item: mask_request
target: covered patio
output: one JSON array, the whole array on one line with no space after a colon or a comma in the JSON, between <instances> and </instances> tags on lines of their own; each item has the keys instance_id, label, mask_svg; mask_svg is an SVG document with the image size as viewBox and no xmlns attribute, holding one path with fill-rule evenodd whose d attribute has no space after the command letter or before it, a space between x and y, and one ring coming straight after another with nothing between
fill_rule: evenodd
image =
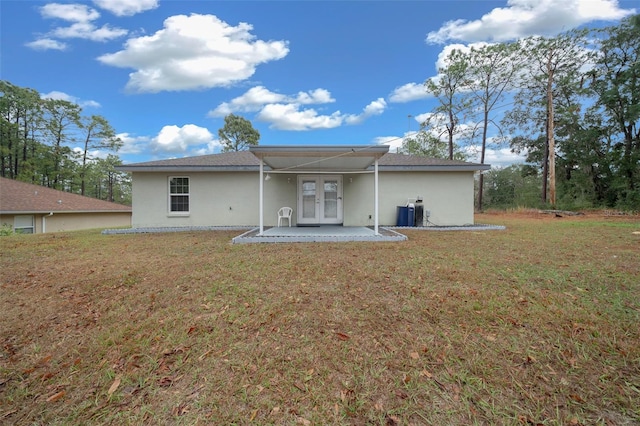
<instances>
[{"instance_id":1,"label":"covered patio","mask_svg":"<svg viewBox=\"0 0 640 426\"><path fill-rule=\"evenodd\" d=\"M257 236L264 237L291 238L306 234L315 241L325 241L325 238L349 238L352 242L359 233L362 238L380 237L379 218L379 191L378 160L388 152L389 147L385 145L357 146L251 146L248 150L259 159L259 224ZM265 211L265 181L270 180L270 174L285 174L298 176L298 188L304 192L299 192L297 225L322 225L313 230L283 231L278 232L292 232L297 235L282 235L266 234L264 217ZM373 214L368 217L373 221L372 227L357 227L340 230L340 226L326 226L343 224L343 199L341 190L343 175L373 174ZM333 187L331 201L322 195L322 188ZM326 201L332 202L331 207L326 208Z\"/></svg>"}]
</instances>

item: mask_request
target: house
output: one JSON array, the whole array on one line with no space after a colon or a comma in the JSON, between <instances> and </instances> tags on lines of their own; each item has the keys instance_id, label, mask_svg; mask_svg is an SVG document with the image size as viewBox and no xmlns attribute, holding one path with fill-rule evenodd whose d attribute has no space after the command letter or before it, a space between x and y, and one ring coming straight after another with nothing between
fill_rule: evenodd
<instances>
[{"instance_id":1,"label":"house","mask_svg":"<svg viewBox=\"0 0 640 426\"><path fill-rule=\"evenodd\" d=\"M398 208L421 199L424 211L428 213L428 224L450 226L474 224L474 173L490 169L489 165L389 153L387 145L349 146L254 146L246 151L137 163L119 166L118 170L132 173L133 227L259 226L261 233L264 227L278 226L278 209L284 206L293 207L292 225L299 226L339 225L374 227L397 224Z\"/></svg>"},{"instance_id":2,"label":"house","mask_svg":"<svg viewBox=\"0 0 640 426\"><path fill-rule=\"evenodd\" d=\"M0 226L8 225L18 232L27 233L39 233L97 228L107 228L131 226L131 207L44 187L6 178L0 178Z\"/></svg>"}]
</instances>

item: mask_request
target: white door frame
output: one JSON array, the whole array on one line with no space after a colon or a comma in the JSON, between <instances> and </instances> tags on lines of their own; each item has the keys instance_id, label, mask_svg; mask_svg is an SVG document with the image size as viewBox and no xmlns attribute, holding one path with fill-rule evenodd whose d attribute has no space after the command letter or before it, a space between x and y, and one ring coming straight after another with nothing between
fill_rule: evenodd
<instances>
[{"instance_id":1,"label":"white door frame","mask_svg":"<svg viewBox=\"0 0 640 426\"><path fill-rule=\"evenodd\" d=\"M301 225L343 224L343 175L309 174L306 175L298 175L297 182L297 223ZM337 181L336 217L325 217L325 201L325 195L324 186L327 181ZM308 182L312 180L315 184L315 205L313 217L305 217L303 187L304 181Z\"/></svg>"}]
</instances>

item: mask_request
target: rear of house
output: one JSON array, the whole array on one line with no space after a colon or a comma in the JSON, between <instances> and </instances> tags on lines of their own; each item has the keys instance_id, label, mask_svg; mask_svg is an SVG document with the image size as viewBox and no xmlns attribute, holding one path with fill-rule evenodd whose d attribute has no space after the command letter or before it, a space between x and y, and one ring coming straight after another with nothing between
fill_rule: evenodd
<instances>
[{"instance_id":1,"label":"rear of house","mask_svg":"<svg viewBox=\"0 0 640 426\"><path fill-rule=\"evenodd\" d=\"M277 226L277 211L284 206L293 207L292 226L342 225L347 226L373 226L376 222L383 226L397 225L398 207L422 199L422 207L429 213L428 225L455 226L474 224L474 172L490 169L488 165L388 153L387 146L303 147L261 146L245 151L132 164L118 168L132 173L133 191L132 227L257 226L260 222L267 226ZM426 217L421 225L427 225Z\"/></svg>"}]
</instances>

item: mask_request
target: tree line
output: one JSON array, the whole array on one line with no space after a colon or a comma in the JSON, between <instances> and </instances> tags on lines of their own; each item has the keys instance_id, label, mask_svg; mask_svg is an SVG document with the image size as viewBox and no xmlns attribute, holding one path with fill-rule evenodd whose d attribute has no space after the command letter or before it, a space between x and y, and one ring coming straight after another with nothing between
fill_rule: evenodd
<instances>
[{"instance_id":1,"label":"tree line","mask_svg":"<svg viewBox=\"0 0 640 426\"><path fill-rule=\"evenodd\" d=\"M122 164L117 152L122 145L113 128L104 117L97 115L85 116L80 105L64 100L43 98L36 90L16 86L7 81L0 81L0 176L105 200L131 204L131 184L128 174L116 171L115 167ZM93 158L91 152L95 150L107 151L107 155L100 158Z\"/></svg>"},{"instance_id":2,"label":"tree line","mask_svg":"<svg viewBox=\"0 0 640 426\"><path fill-rule=\"evenodd\" d=\"M404 140L402 150L407 153L461 160L470 155L463 145L476 147L483 165L487 149L509 146L512 152L525 155L526 164L491 170L478 178L476 207L480 210L487 206L559 206L565 208L598 208L607 207L640 211L640 15L635 15L614 26L569 31L554 37L531 37L514 42L478 45L467 50L452 50L436 76L426 81L425 88L438 102L415 136Z\"/></svg>"}]
</instances>

